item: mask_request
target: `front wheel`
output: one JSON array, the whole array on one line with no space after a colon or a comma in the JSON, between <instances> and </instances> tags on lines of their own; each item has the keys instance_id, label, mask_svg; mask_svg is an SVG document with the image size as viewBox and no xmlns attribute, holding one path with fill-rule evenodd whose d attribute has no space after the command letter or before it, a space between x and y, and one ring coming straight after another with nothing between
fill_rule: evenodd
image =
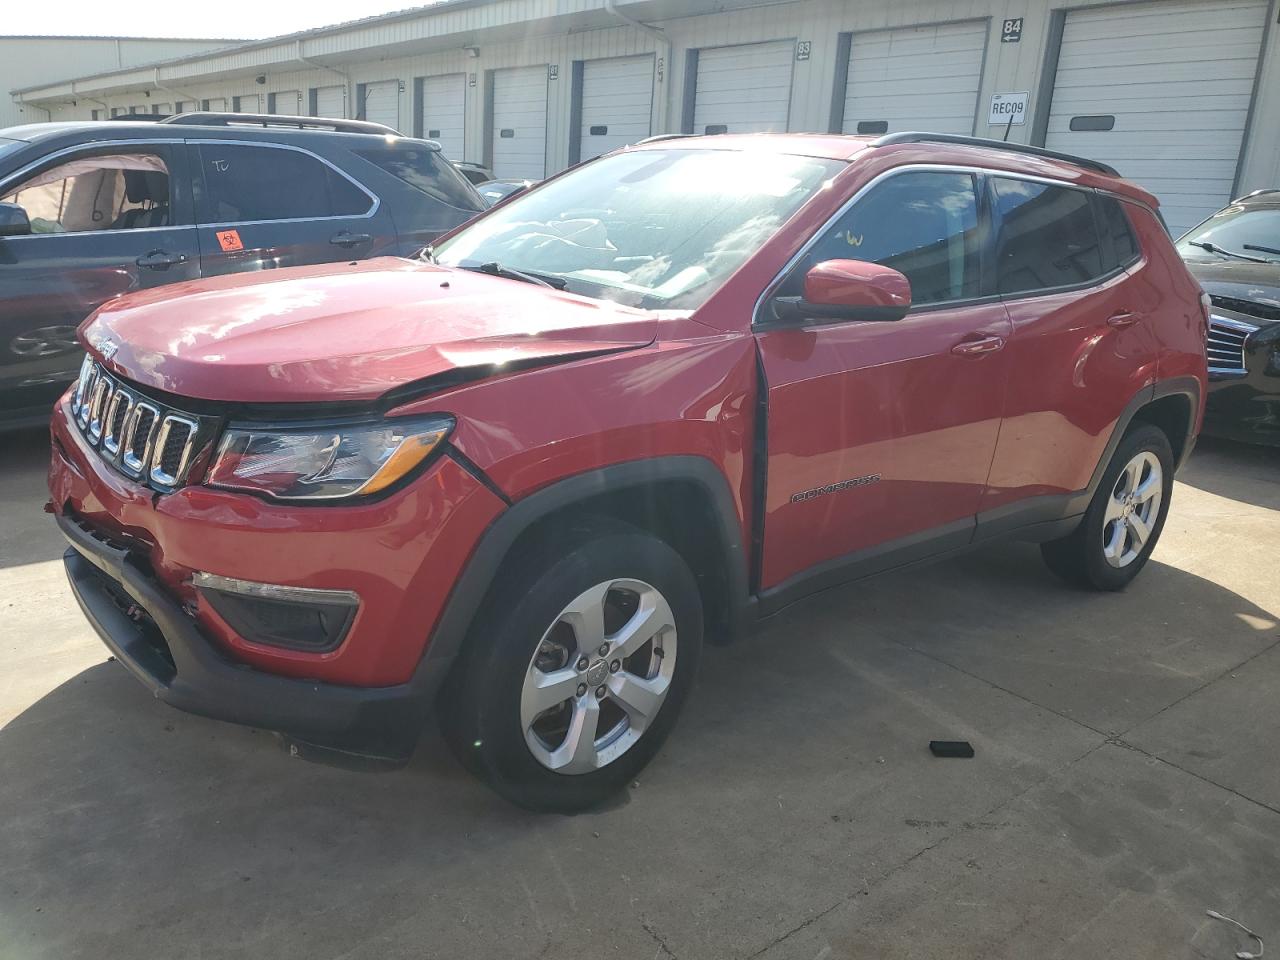
<instances>
[{"instance_id":1,"label":"front wheel","mask_svg":"<svg viewBox=\"0 0 1280 960\"><path fill-rule=\"evenodd\" d=\"M1173 454L1165 433L1153 425L1143 424L1129 431L1118 445L1079 527L1070 536L1041 545L1042 554L1049 568L1069 582L1099 590L1122 590L1143 569L1161 534L1169 508L1173 481Z\"/></svg>"},{"instance_id":2,"label":"front wheel","mask_svg":"<svg viewBox=\"0 0 1280 960\"><path fill-rule=\"evenodd\" d=\"M465 764L511 802L532 810L570 812L594 806L626 786L658 750L673 725L696 672L702 640L702 610L696 580L681 556L664 542L637 531L614 529L585 537L568 549L535 551L505 570L489 599L488 610L472 632L458 682L443 707L448 740Z\"/></svg>"}]
</instances>

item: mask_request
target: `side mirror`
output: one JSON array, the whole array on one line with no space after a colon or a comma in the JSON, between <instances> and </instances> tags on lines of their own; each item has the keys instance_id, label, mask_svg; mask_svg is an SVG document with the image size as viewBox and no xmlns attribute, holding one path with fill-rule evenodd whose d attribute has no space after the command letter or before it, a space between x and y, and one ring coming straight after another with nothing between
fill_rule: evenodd
<instances>
[{"instance_id":1,"label":"side mirror","mask_svg":"<svg viewBox=\"0 0 1280 960\"><path fill-rule=\"evenodd\" d=\"M31 234L31 227L28 215L24 208L19 205L10 203L0 203L0 237L27 235Z\"/></svg>"},{"instance_id":2,"label":"side mirror","mask_svg":"<svg viewBox=\"0 0 1280 960\"><path fill-rule=\"evenodd\" d=\"M875 263L841 259L824 261L813 266L805 276L803 297L778 297L774 302L776 312L780 318L790 320L824 320L896 321L904 318L911 305L910 280L899 271Z\"/></svg>"}]
</instances>

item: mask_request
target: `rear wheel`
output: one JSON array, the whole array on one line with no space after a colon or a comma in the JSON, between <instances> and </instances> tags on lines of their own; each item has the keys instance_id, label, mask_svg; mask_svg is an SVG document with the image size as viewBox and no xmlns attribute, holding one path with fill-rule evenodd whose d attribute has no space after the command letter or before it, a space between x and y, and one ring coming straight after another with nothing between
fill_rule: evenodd
<instances>
[{"instance_id":1,"label":"rear wheel","mask_svg":"<svg viewBox=\"0 0 1280 960\"><path fill-rule=\"evenodd\" d=\"M679 554L661 540L627 529L589 535L569 549L529 553L491 594L488 614L478 623L442 720L451 743L465 764L511 802L533 810L569 812L594 806L625 786L656 752L671 729L696 672L702 637L702 608L694 576Z\"/></svg>"},{"instance_id":2,"label":"rear wheel","mask_svg":"<svg viewBox=\"0 0 1280 960\"><path fill-rule=\"evenodd\" d=\"M1130 430L1118 446L1078 529L1066 538L1042 544L1042 554L1049 568L1069 582L1099 590L1121 590L1140 573L1160 537L1169 507L1173 480L1173 454L1165 433L1153 425L1142 424Z\"/></svg>"}]
</instances>

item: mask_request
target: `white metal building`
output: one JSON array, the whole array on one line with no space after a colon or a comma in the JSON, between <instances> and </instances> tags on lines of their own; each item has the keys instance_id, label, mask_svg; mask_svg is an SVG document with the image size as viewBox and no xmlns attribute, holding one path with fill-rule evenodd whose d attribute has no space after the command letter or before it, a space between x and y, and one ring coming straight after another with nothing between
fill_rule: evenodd
<instances>
[{"instance_id":1,"label":"white metal building","mask_svg":"<svg viewBox=\"0 0 1280 960\"><path fill-rule=\"evenodd\" d=\"M539 178L653 133L777 131L870 133L917 129L1000 137L1085 154L1106 161L1159 194L1171 227L1178 232L1246 189L1280 185L1280 0L444 0L431 6L219 50L191 53L145 68L115 69L14 91L14 101L57 118L88 118L92 98L118 111L155 102L191 109L362 117L441 142L448 156L490 164L498 176Z\"/></svg>"},{"instance_id":2,"label":"white metal building","mask_svg":"<svg viewBox=\"0 0 1280 960\"><path fill-rule=\"evenodd\" d=\"M225 39L161 39L126 37L0 36L0 90L7 91L65 79L71 71L82 73L130 68L168 58L206 51L238 42ZM50 119L48 111L35 103L0 95L0 128L28 122L36 122ZM109 115L109 103L86 101L77 105L77 114L91 119L95 109L104 117Z\"/></svg>"}]
</instances>

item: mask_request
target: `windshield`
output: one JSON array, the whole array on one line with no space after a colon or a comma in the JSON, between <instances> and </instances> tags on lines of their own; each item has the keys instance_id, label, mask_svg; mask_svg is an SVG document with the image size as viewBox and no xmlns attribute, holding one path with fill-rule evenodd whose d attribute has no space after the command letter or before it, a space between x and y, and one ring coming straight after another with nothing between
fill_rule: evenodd
<instances>
[{"instance_id":1,"label":"windshield","mask_svg":"<svg viewBox=\"0 0 1280 960\"><path fill-rule=\"evenodd\" d=\"M645 150L608 156L518 198L453 237L433 251L441 264L471 268L490 263L562 281L569 291L640 307L696 308L842 166L843 162L769 153L710 150Z\"/></svg>"},{"instance_id":2,"label":"windshield","mask_svg":"<svg viewBox=\"0 0 1280 960\"><path fill-rule=\"evenodd\" d=\"M1276 250L1280 250L1280 207L1249 207L1234 205L1224 209L1187 233L1177 244L1178 251L1182 256L1202 259L1231 258L1231 254L1243 254L1252 258L1277 260ZM1214 250L1208 250L1199 244L1211 244Z\"/></svg>"}]
</instances>

